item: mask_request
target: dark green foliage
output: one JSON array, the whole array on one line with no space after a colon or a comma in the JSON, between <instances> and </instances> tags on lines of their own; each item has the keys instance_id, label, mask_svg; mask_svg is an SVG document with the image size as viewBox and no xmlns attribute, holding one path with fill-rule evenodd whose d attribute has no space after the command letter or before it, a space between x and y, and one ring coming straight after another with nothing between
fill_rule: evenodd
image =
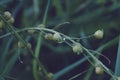
<instances>
[{"instance_id":1,"label":"dark green foliage","mask_svg":"<svg viewBox=\"0 0 120 80\"><path fill-rule=\"evenodd\" d=\"M0 21L2 20L5 24L3 28L0 29L0 80L53 80L53 78L56 80L93 80L109 80L115 76L120 76L120 61L120 41L118 39L120 32L120 1L118 0L0 0ZM68 36L72 39L73 38L83 38L79 40L74 39L74 40L80 42L83 47L83 53L77 56L72 50L72 42L67 39L66 42L62 42L64 34ZM110 71L105 74L99 76L95 74L94 69L94 60L99 59ZM50 41L45 39L44 36L47 33L53 34L55 30L63 34L60 37L60 41ZM10 11L12 15L15 20L14 24L9 24L6 19L2 16L5 11ZM97 39L93 37L94 32L98 30L102 30L103 28L104 34L103 39ZM41 24L45 26L44 28L49 28L48 32L44 30L42 32L35 27ZM18 41L22 41L26 46L24 49L17 46ZM28 27L36 30L34 33L30 34L27 31ZM90 57L85 50L86 47L89 51L91 49L90 53L93 53L94 57ZM31 43L32 47L30 50L27 46L27 42ZM71 78L76 75L81 73L83 73L73 79ZM101 52L101 56L98 52L97 55L95 51ZM52 72L54 74L47 75ZM109 59L111 61L109 65L109 63Z\"/></svg>"}]
</instances>

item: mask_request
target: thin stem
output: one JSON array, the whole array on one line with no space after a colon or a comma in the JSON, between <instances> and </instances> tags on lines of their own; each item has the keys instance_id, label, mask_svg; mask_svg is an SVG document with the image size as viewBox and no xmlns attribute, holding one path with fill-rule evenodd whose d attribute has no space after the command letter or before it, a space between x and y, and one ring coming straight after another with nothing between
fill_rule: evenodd
<instances>
[{"instance_id":1,"label":"thin stem","mask_svg":"<svg viewBox=\"0 0 120 80\"><path fill-rule=\"evenodd\" d=\"M75 80L75 78L76 78L87 72L89 70L86 70L82 72L68 79L69 80Z\"/></svg>"},{"instance_id":2,"label":"thin stem","mask_svg":"<svg viewBox=\"0 0 120 80\"><path fill-rule=\"evenodd\" d=\"M33 60L33 73L35 80L39 80L38 76L37 72L38 74L37 64L36 60ZM38 40L37 45L35 51L35 56L38 58L41 45L41 37L39 37ZM41 34L37 35L40 36L41 36ZM38 44L39 44L39 45L38 46Z\"/></svg>"},{"instance_id":3,"label":"thin stem","mask_svg":"<svg viewBox=\"0 0 120 80\"><path fill-rule=\"evenodd\" d=\"M70 38L74 40L79 40L89 38L93 37L94 35L93 34L85 37L78 38L72 37Z\"/></svg>"},{"instance_id":4,"label":"thin stem","mask_svg":"<svg viewBox=\"0 0 120 80\"><path fill-rule=\"evenodd\" d=\"M101 51L100 52L107 48L109 48L114 45L118 43L119 37L118 36L115 38L103 45L98 48L97 51Z\"/></svg>"},{"instance_id":5,"label":"thin stem","mask_svg":"<svg viewBox=\"0 0 120 80\"><path fill-rule=\"evenodd\" d=\"M61 28L59 27L65 24L70 24L70 22L64 22L59 24L53 28L55 30L59 28Z\"/></svg>"},{"instance_id":6,"label":"thin stem","mask_svg":"<svg viewBox=\"0 0 120 80\"><path fill-rule=\"evenodd\" d=\"M120 66L120 35L119 38L118 49L117 56L115 68L115 74L116 76L120 76L120 68L119 70Z\"/></svg>"},{"instance_id":7,"label":"thin stem","mask_svg":"<svg viewBox=\"0 0 120 80\"><path fill-rule=\"evenodd\" d=\"M45 10L45 12L42 23L43 24L47 23L46 22L48 10L50 3L51 0L48 0L47 6Z\"/></svg>"},{"instance_id":8,"label":"thin stem","mask_svg":"<svg viewBox=\"0 0 120 80\"><path fill-rule=\"evenodd\" d=\"M43 68L42 70L44 75L46 72L46 71L43 67L43 66L37 57L35 56L34 55L33 51L27 46L27 42L17 33L19 32L16 32L16 31L12 25L10 25L2 15L0 15L0 19L4 21L8 26L7 28L11 31L11 35L12 34L20 41L24 44L27 49L32 55L40 67Z\"/></svg>"},{"instance_id":9,"label":"thin stem","mask_svg":"<svg viewBox=\"0 0 120 80\"><path fill-rule=\"evenodd\" d=\"M101 65L104 69L106 73L107 73L115 80L116 80L116 76L114 76L112 71L110 70L100 61L90 52L89 51L89 50L84 47L83 48L93 59L95 61Z\"/></svg>"},{"instance_id":10,"label":"thin stem","mask_svg":"<svg viewBox=\"0 0 120 80\"><path fill-rule=\"evenodd\" d=\"M42 39L41 34L43 33L39 33L37 41L37 43L35 51L35 56L38 58L39 57L40 49L42 41ZM33 61L33 73L35 80L39 80L37 72L38 72L37 63L34 59ZM45 10L45 12L42 23L43 24L45 25L47 17L48 9L50 4L50 0L48 0L47 6ZM49 72L45 71L45 75L47 75L47 73Z\"/></svg>"},{"instance_id":11,"label":"thin stem","mask_svg":"<svg viewBox=\"0 0 120 80\"><path fill-rule=\"evenodd\" d=\"M99 56L101 56L105 58L108 62L110 65L111 62L109 58L97 51L93 50L89 50L90 52L95 53L98 55L95 57L99 58Z\"/></svg>"},{"instance_id":12,"label":"thin stem","mask_svg":"<svg viewBox=\"0 0 120 80\"><path fill-rule=\"evenodd\" d=\"M38 0L33 0L33 6L35 14L35 16L33 17L37 18L39 13L39 9Z\"/></svg>"},{"instance_id":13,"label":"thin stem","mask_svg":"<svg viewBox=\"0 0 120 80\"><path fill-rule=\"evenodd\" d=\"M109 74L110 76L111 74L111 77L115 80L116 80L116 78L113 74L111 70L110 70L100 61L92 54L89 50L82 46L85 51L90 55L93 60L97 62L104 68L105 72ZM25 31L23 30L33 29L43 31L45 31L53 33L58 33L66 39L67 39L73 43L77 43L75 41L70 38L70 37L58 32L51 29L43 28L37 27L33 27L35 28L27 28L22 30Z\"/></svg>"},{"instance_id":14,"label":"thin stem","mask_svg":"<svg viewBox=\"0 0 120 80\"><path fill-rule=\"evenodd\" d=\"M101 52L105 49L109 48L117 43L118 43L118 37L115 38L103 45L98 48L95 52L97 51L97 52ZM89 71L86 75L85 79L83 80L88 80L90 78L91 74L92 73L94 69L93 70L93 66L90 67L91 71ZM110 64L110 61L111 60L107 59L109 62ZM95 56L98 58L99 56L100 55ZM99 54L100 53L98 53L98 54Z\"/></svg>"}]
</instances>

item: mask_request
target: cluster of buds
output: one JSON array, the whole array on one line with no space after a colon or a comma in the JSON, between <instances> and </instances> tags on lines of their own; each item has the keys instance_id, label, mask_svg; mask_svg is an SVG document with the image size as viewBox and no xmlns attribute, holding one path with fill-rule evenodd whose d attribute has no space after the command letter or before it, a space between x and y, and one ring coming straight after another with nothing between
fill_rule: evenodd
<instances>
[{"instance_id":1,"label":"cluster of buds","mask_svg":"<svg viewBox=\"0 0 120 80\"><path fill-rule=\"evenodd\" d=\"M46 35L45 33L45 37L44 35L45 39L50 40L57 42L61 42L62 40L62 38L60 34L58 33L50 34L52 33L47 33Z\"/></svg>"},{"instance_id":2,"label":"cluster of buds","mask_svg":"<svg viewBox=\"0 0 120 80\"><path fill-rule=\"evenodd\" d=\"M60 42L62 39L61 35L58 33L50 34L52 33L47 33L46 35L45 33L45 37L44 35L45 39L50 40L57 41L55 42ZM72 48L73 52L78 54L83 52L83 48L81 44L77 42L75 43L73 43ZM104 34L103 30L97 30L93 35L94 37L98 39L102 39Z\"/></svg>"},{"instance_id":3,"label":"cluster of buds","mask_svg":"<svg viewBox=\"0 0 120 80\"><path fill-rule=\"evenodd\" d=\"M4 18L6 19L8 23L13 24L15 20L14 19L9 11L5 11L3 14ZM0 21L0 28L3 28L5 25L3 21L1 19Z\"/></svg>"},{"instance_id":4,"label":"cluster of buds","mask_svg":"<svg viewBox=\"0 0 120 80\"><path fill-rule=\"evenodd\" d=\"M57 42L59 42L63 41L63 37L59 34L61 33L56 32L54 33L46 33L44 36L45 39L50 40ZM84 49L82 45L80 43L76 42L72 44L72 51L75 53L80 54L78 53L83 53ZM15 20L14 19L9 11L5 11L3 14L4 18L6 19L8 23L13 24ZM95 73L99 75L103 74L104 72L104 70L102 66L98 64L96 65L95 66ZM102 39L104 34L103 30L98 30L92 35L97 39ZM31 48L32 47L30 43L27 43L27 45L23 44L20 40L18 43L18 47L20 48L24 48L28 47L30 50ZM54 74L50 73L47 75L47 79L48 78L51 80L53 79ZM5 25L3 21L1 19L0 22L0 28L3 28L4 24ZM28 30L29 35L30 34L32 34L36 31L33 29L32 29ZM46 26L42 24L41 24L37 26L40 28L44 28ZM120 80L120 77L118 77L118 80Z\"/></svg>"},{"instance_id":5,"label":"cluster of buds","mask_svg":"<svg viewBox=\"0 0 120 80\"><path fill-rule=\"evenodd\" d=\"M28 31L27 29L28 34L32 35L33 34L37 31L33 29L29 29ZM46 26L44 24L40 24L36 27L43 28Z\"/></svg>"},{"instance_id":6,"label":"cluster of buds","mask_svg":"<svg viewBox=\"0 0 120 80\"><path fill-rule=\"evenodd\" d=\"M21 48L26 48L26 47L20 40L18 43L18 47ZM32 48L31 43L27 43L27 46L30 50Z\"/></svg>"},{"instance_id":7,"label":"cluster of buds","mask_svg":"<svg viewBox=\"0 0 120 80\"><path fill-rule=\"evenodd\" d=\"M79 43L74 43L72 47L73 52L78 54L83 52L83 49L81 44Z\"/></svg>"},{"instance_id":8,"label":"cluster of buds","mask_svg":"<svg viewBox=\"0 0 120 80\"><path fill-rule=\"evenodd\" d=\"M8 22L8 23L13 24L15 20L14 19L9 11L5 11L3 14L3 15Z\"/></svg>"}]
</instances>

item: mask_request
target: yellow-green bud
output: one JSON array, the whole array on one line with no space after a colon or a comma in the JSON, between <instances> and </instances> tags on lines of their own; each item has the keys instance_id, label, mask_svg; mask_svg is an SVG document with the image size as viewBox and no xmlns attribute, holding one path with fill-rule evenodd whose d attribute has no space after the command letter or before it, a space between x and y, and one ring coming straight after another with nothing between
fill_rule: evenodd
<instances>
[{"instance_id":1,"label":"yellow-green bud","mask_svg":"<svg viewBox=\"0 0 120 80\"><path fill-rule=\"evenodd\" d=\"M25 46L20 40L18 43L18 47L20 48L24 48Z\"/></svg>"},{"instance_id":2,"label":"yellow-green bud","mask_svg":"<svg viewBox=\"0 0 120 80\"><path fill-rule=\"evenodd\" d=\"M12 16L9 20L8 18L8 23L12 23L11 24L15 22L14 18Z\"/></svg>"},{"instance_id":3,"label":"yellow-green bud","mask_svg":"<svg viewBox=\"0 0 120 80\"><path fill-rule=\"evenodd\" d=\"M38 27L43 28L46 26L43 24L39 24Z\"/></svg>"},{"instance_id":4,"label":"yellow-green bud","mask_svg":"<svg viewBox=\"0 0 120 80\"><path fill-rule=\"evenodd\" d=\"M9 11L5 11L3 14L3 15L6 19L10 19L11 17L11 13Z\"/></svg>"},{"instance_id":5,"label":"yellow-green bud","mask_svg":"<svg viewBox=\"0 0 120 80\"><path fill-rule=\"evenodd\" d=\"M95 67L95 73L99 75L102 75L104 72L103 68L99 66Z\"/></svg>"},{"instance_id":6,"label":"yellow-green bud","mask_svg":"<svg viewBox=\"0 0 120 80\"><path fill-rule=\"evenodd\" d=\"M54 74L52 73L48 73L47 75L48 79L53 80Z\"/></svg>"},{"instance_id":7,"label":"yellow-green bud","mask_svg":"<svg viewBox=\"0 0 120 80\"><path fill-rule=\"evenodd\" d=\"M83 49L81 44L79 43L75 43L74 45L73 43L72 49L74 53L78 53L78 54L83 52Z\"/></svg>"},{"instance_id":8,"label":"yellow-green bud","mask_svg":"<svg viewBox=\"0 0 120 80\"><path fill-rule=\"evenodd\" d=\"M58 42L62 41L62 38L60 34L58 33L54 33L53 36L53 40Z\"/></svg>"},{"instance_id":9,"label":"yellow-green bud","mask_svg":"<svg viewBox=\"0 0 120 80\"><path fill-rule=\"evenodd\" d=\"M49 33L48 33L46 34L45 34L44 38L48 40L53 40L53 34Z\"/></svg>"},{"instance_id":10,"label":"yellow-green bud","mask_svg":"<svg viewBox=\"0 0 120 80\"><path fill-rule=\"evenodd\" d=\"M31 43L27 43L27 46L30 50L32 47Z\"/></svg>"},{"instance_id":11,"label":"yellow-green bud","mask_svg":"<svg viewBox=\"0 0 120 80\"><path fill-rule=\"evenodd\" d=\"M102 39L104 34L103 30L98 30L94 33L94 37L98 39Z\"/></svg>"},{"instance_id":12,"label":"yellow-green bud","mask_svg":"<svg viewBox=\"0 0 120 80\"><path fill-rule=\"evenodd\" d=\"M33 33L34 35L35 30L33 29L31 29L27 31L28 33L32 35Z\"/></svg>"}]
</instances>

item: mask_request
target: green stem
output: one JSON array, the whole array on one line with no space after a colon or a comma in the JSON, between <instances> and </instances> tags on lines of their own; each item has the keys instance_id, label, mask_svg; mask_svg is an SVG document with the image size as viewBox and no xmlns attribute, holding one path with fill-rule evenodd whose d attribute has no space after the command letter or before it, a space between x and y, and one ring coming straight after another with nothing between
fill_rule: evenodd
<instances>
[{"instance_id":1,"label":"green stem","mask_svg":"<svg viewBox=\"0 0 120 80\"><path fill-rule=\"evenodd\" d=\"M114 45L118 43L118 39L119 37L118 36L112 40L101 46L96 50L99 52L101 52L105 49L109 48ZM90 66L90 70L86 75L84 79L85 80L91 79L90 78L91 76L94 69L93 70L93 66ZM98 58L99 56L100 55L95 56Z\"/></svg>"},{"instance_id":2,"label":"green stem","mask_svg":"<svg viewBox=\"0 0 120 80\"><path fill-rule=\"evenodd\" d=\"M35 16L35 20L38 16L39 14L39 9L38 0L33 0L33 6L35 14L34 18Z\"/></svg>"},{"instance_id":3,"label":"green stem","mask_svg":"<svg viewBox=\"0 0 120 80\"><path fill-rule=\"evenodd\" d=\"M6 25L9 25L7 27L8 29L11 33L12 34L20 41L21 41L32 55L33 56L36 63L37 64L42 68L43 75L44 73L45 75L47 71L46 71L41 63L38 58L38 57L35 56L32 50L32 49L27 46L27 42L20 36L22 35L19 35L15 28L13 27L15 26L13 26L7 22L5 18L1 15L0 14L0 19L4 21Z\"/></svg>"},{"instance_id":4,"label":"green stem","mask_svg":"<svg viewBox=\"0 0 120 80\"><path fill-rule=\"evenodd\" d=\"M91 52L89 52L89 50L83 47L84 50L93 58L93 60L94 60L100 64L101 64L102 67L104 68L104 70L110 75L111 75L114 80L116 78L110 70L100 61L94 55L93 56ZM61 33L55 31L51 29L47 29L47 28L39 28L39 27L36 27L36 28L26 28L26 29L23 29L23 31L27 29L36 29L36 30L40 30L40 31L48 31L48 32L58 33L63 36L67 39L70 40L72 42L75 43L75 41L71 39L71 38ZM100 50L102 50L108 46L108 44L106 44L107 45L102 48ZM39 52L39 48L37 49L37 52ZM40 45L37 44L38 45L38 47L40 47ZM116 41L117 39L115 39ZM111 42L109 44L111 44ZM17 33L17 32L16 32ZM41 39L41 38L40 38ZM39 40L39 39L38 39ZM114 42L114 41L113 41ZM38 53L39 54L39 53ZM37 56L38 57L38 56ZM38 58L37 59L38 59ZM37 68L36 69L37 69ZM43 69L43 68L42 68Z\"/></svg>"},{"instance_id":5,"label":"green stem","mask_svg":"<svg viewBox=\"0 0 120 80\"><path fill-rule=\"evenodd\" d=\"M119 37L117 35L117 37L113 39L107 43L98 48L97 51L101 51L100 52L104 50L105 49L109 48L114 45L118 43Z\"/></svg>"},{"instance_id":6,"label":"green stem","mask_svg":"<svg viewBox=\"0 0 120 80\"><path fill-rule=\"evenodd\" d=\"M35 80L39 80L38 76L37 72L38 74L37 64L36 60L33 60L33 75L35 79ZM37 35L39 36L37 44L35 51L35 56L38 58L41 45L41 39L40 35L42 34ZM39 45L38 46L38 44L39 44Z\"/></svg>"},{"instance_id":7,"label":"green stem","mask_svg":"<svg viewBox=\"0 0 120 80\"><path fill-rule=\"evenodd\" d=\"M45 24L47 17L48 10L50 3L51 0L48 0L47 6L45 12L43 19L42 24Z\"/></svg>"},{"instance_id":8,"label":"green stem","mask_svg":"<svg viewBox=\"0 0 120 80\"><path fill-rule=\"evenodd\" d=\"M43 33L39 33L37 41L37 43L35 51L35 57L37 57L38 59L39 55L41 46L42 40L41 34ZM35 80L39 80L38 73L37 75L38 70L37 63L34 59L33 62L33 75ZM45 24L47 17L48 10L50 2L50 0L48 0L47 6L45 12L43 19L42 24ZM47 75L47 71L42 67L42 69L44 69L45 74L43 75Z\"/></svg>"},{"instance_id":9,"label":"green stem","mask_svg":"<svg viewBox=\"0 0 120 80\"><path fill-rule=\"evenodd\" d=\"M116 76L120 76L120 68L119 70L120 66L120 37L119 35L119 39L118 48L117 57L115 67L115 74Z\"/></svg>"},{"instance_id":10,"label":"green stem","mask_svg":"<svg viewBox=\"0 0 120 80\"><path fill-rule=\"evenodd\" d=\"M116 76L112 74L114 73L108 68L100 61L90 52L89 51L89 50L84 47L83 48L89 55L89 57L90 55L92 59L98 63L103 67L105 72L109 74L113 79L114 80L116 80Z\"/></svg>"}]
</instances>

